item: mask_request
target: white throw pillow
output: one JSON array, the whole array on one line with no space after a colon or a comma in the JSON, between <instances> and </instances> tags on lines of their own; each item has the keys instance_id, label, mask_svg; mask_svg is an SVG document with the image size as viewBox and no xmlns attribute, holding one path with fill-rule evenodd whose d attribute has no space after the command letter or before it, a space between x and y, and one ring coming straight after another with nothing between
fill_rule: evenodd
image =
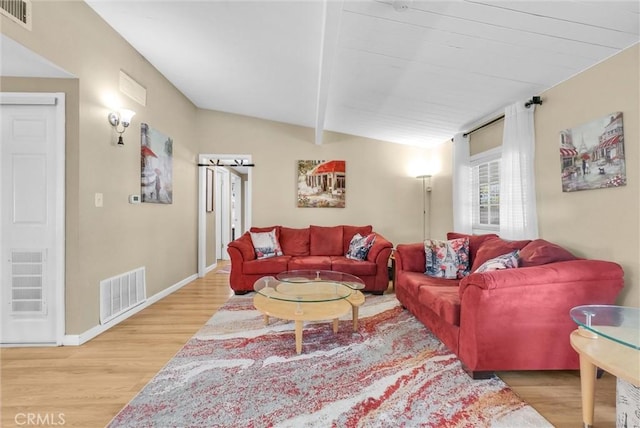
<instances>
[{"instance_id":1,"label":"white throw pillow","mask_svg":"<svg viewBox=\"0 0 640 428\"><path fill-rule=\"evenodd\" d=\"M283 253L277 238L275 229L268 232L250 232L251 237L255 252L258 259L268 258L283 255Z\"/></svg>"},{"instance_id":2,"label":"white throw pillow","mask_svg":"<svg viewBox=\"0 0 640 428\"><path fill-rule=\"evenodd\" d=\"M517 268L519 264L519 251L515 249L515 251L493 258L484 262L481 266L476 269L474 273L480 273L495 270L504 269Z\"/></svg>"}]
</instances>

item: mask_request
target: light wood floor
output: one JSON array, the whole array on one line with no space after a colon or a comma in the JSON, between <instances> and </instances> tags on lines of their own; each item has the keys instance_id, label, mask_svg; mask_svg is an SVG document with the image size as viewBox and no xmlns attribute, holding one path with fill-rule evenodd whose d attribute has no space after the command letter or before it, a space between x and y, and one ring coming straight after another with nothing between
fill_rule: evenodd
<instances>
[{"instance_id":1,"label":"light wood floor","mask_svg":"<svg viewBox=\"0 0 640 428\"><path fill-rule=\"evenodd\" d=\"M58 426L87 428L104 427L119 410L124 407L231 295L228 285L228 275L211 273L205 278L193 282L85 344L78 347L34 348L0 348L0 388L1 414L0 425L4 427L27 426L28 417L40 418L40 426ZM554 372L517 372L499 373L500 377L520 396L558 428L576 428L581 426L579 374L573 371ZM615 427L615 378L607 374L596 383L596 401L595 424L596 428Z\"/></svg>"}]
</instances>

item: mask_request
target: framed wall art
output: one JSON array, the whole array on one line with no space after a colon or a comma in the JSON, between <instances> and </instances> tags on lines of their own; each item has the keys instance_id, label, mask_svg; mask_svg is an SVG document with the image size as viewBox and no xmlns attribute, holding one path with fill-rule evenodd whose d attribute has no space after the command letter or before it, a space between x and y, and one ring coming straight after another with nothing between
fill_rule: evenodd
<instances>
[{"instance_id":1,"label":"framed wall art","mask_svg":"<svg viewBox=\"0 0 640 428\"><path fill-rule=\"evenodd\" d=\"M141 123L141 196L142 202L153 203L168 204L172 204L172 158L173 140L169 137L145 123Z\"/></svg>"},{"instance_id":2,"label":"framed wall art","mask_svg":"<svg viewBox=\"0 0 640 428\"><path fill-rule=\"evenodd\" d=\"M297 167L298 176L297 181L297 206L303 208L345 208L346 176L346 162L343 160L332 160L328 161L320 160L299 160Z\"/></svg>"},{"instance_id":3,"label":"framed wall art","mask_svg":"<svg viewBox=\"0 0 640 428\"><path fill-rule=\"evenodd\" d=\"M623 123L623 112L615 112L574 128L564 130L560 132L560 151L562 191L567 192L622 186L626 184L626 174Z\"/></svg>"}]
</instances>

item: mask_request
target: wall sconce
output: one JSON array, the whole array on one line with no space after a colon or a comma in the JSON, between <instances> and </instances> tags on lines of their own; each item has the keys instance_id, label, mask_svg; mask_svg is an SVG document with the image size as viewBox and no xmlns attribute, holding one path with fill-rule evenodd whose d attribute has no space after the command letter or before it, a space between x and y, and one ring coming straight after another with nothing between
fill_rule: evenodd
<instances>
[{"instance_id":1,"label":"wall sconce","mask_svg":"<svg viewBox=\"0 0 640 428\"><path fill-rule=\"evenodd\" d=\"M136 113L131 110L123 109L118 112L113 112L109 113L108 118L109 122L115 129L119 136L117 144L120 145L124 145L122 135L130 124L132 118Z\"/></svg>"},{"instance_id":2,"label":"wall sconce","mask_svg":"<svg viewBox=\"0 0 640 428\"><path fill-rule=\"evenodd\" d=\"M423 210L422 218L423 220L423 229L422 227L423 235L423 242L426 238L426 216L427 212L426 201L426 195L432 191L431 180L432 175L420 175L415 178L422 180L422 188Z\"/></svg>"}]
</instances>

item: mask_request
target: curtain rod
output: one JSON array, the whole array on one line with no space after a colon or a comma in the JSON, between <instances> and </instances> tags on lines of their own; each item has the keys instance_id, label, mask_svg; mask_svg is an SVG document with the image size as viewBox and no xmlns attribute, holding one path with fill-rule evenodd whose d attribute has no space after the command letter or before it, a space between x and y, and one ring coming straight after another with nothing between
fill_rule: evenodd
<instances>
[{"instance_id":1,"label":"curtain rod","mask_svg":"<svg viewBox=\"0 0 640 428\"><path fill-rule=\"evenodd\" d=\"M496 118L473 129L465 133L463 133L463 137L465 137L465 138L471 134L496 122L503 119L505 117L504 113Z\"/></svg>"},{"instance_id":2,"label":"curtain rod","mask_svg":"<svg viewBox=\"0 0 640 428\"><path fill-rule=\"evenodd\" d=\"M475 128L463 134L465 138L471 134L492 124L502 119L506 116L503 114L494 119ZM542 105L542 100L540 96L534 96L523 105L527 108L534 104Z\"/></svg>"},{"instance_id":3,"label":"curtain rod","mask_svg":"<svg viewBox=\"0 0 640 428\"><path fill-rule=\"evenodd\" d=\"M213 159L209 159L209 163L198 163L199 168L200 167L225 166L230 167L255 167L255 164L251 163L247 163L243 160L229 160L229 162L219 160L214 161Z\"/></svg>"}]
</instances>

